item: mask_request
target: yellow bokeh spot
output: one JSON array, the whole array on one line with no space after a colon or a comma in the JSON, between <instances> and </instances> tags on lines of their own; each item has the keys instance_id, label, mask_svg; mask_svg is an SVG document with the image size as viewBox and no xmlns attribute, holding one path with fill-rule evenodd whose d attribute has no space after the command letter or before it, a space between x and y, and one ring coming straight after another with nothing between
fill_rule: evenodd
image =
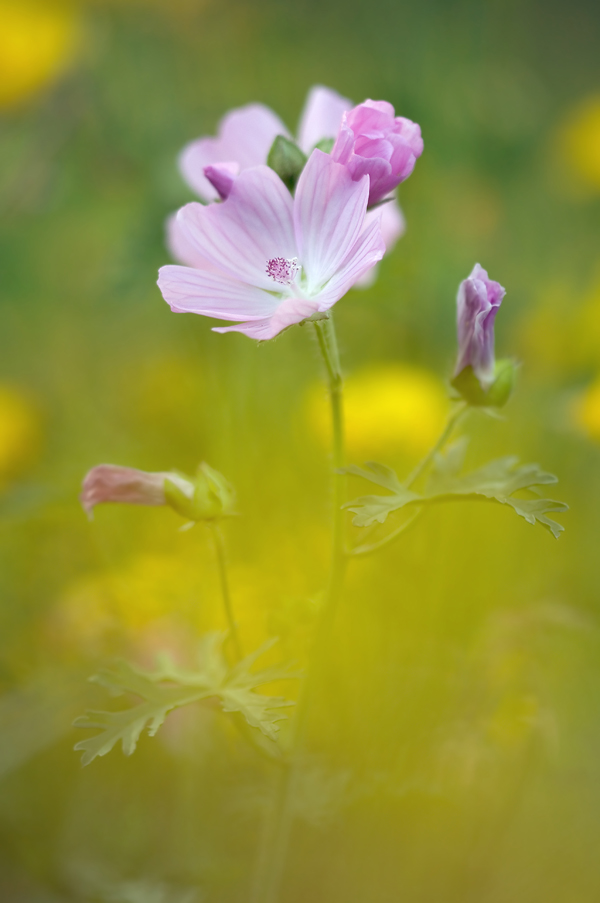
<instances>
[{"instance_id":1,"label":"yellow bokeh spot","mask_svg":"<svg viewBox=\"0 0 600 903\"><path fill-rule=\"evenodd\" d=\"M371 456L383 453L403 452L409 455L422 455L433 444L443 427L448 411L448 399L442 382L432 373L422 368L406 364L391 363L369 367L349 377L345 385L345 425L348 454L353 457ZM330 417L327 399L323 389L313 388L309 395L307 409L311 429L324 444L330 441Z\"/></svg>"},{"instance_id":2,"label":"yellow bokeh spot","mask_svg":"<svg viewBox=\"0 0 600 903\"><path fill-rule=\"evenodd\" d=\"M0 489L28 468L34 461L39 453L41 434L39 413L27 396L15 388L0 385Z\"/></svg>"},{"instance_id":3,"label":"yellow bokeh spot","mask_svg":"<svg viewBox=\"0 0 600 903\"><path fill-rule=\"evenodd\" d=\"M576 425L592 439L596 441L600 441L600 376L590 386L585 389L583 393L576 398L573 404L572 412Z\"/></svg>"},{"instance_id":4,"label":"yellow bokeh spot","mask_svg":"<svg viewBox=\"0 0 600 903\"><path fill-rule=\"evenodd\" d=\"M583 101L574 109L562 128L560 137L564 159L574 175L589 188L600 192L600 95L593 95Z\"/></svg>"},{"instance_id":5,"label":"yellow bokeh spot","mask_svg":"<svg viewBox=\"0 0 600 903\"><path fill-rule=\"evenodd\" d=\"M0 0L0 107L7 107L21 102L61 74L71 61L76 49L80 32L79 15L71 5L50 0Z\"/></svg>"}]
</instances>

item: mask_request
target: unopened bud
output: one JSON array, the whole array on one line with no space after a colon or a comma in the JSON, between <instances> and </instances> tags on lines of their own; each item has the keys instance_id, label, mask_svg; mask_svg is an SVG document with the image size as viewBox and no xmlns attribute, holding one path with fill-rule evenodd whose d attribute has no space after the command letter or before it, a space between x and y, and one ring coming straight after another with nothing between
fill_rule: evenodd
<instances>
[{"instance_id":1,"label":"unopened bud","mask_svg":"<svg viewBox=\"0 0 600 903\"><path fill-rule=\"evenodd\" d=\"M270 168L274 170L288 188L292 192L307 161L307 157L303 152L294 142L282 135L278 135L275 139L268 154L267 163Z\"/></svg>"},{"instance_id":2,"label":"unopened bud","mask_svg":"<svg viewBox=\"0 0 600 903\"><path fill-rule=\"evenodd\" d=\"M177 474L167 474L164 484L164 488L166 503L170 505L175 511L191 521L212 520L233 514L235 495L232 487L220 473L205 463L201 463L194 478L185 477L187 486L181 486L181 476Z\"/></svg>"}]
</instances>

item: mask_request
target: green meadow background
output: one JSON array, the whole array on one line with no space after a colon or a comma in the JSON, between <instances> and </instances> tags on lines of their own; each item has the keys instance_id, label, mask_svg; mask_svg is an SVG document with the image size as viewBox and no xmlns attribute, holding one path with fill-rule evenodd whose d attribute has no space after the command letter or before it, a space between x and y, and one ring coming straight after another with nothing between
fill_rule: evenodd
<instances>
[{"instance_id":1,"label":"green meadow background","mask_svg":"<svg viewBox=\"0 0 600 903\"><path fill-rule=\"evenodd\" d=\"M164 245L164 219L193 196L178 174L176 156L187 140L213 132L226 110L260 99L294 128L310 85L324 84L353 99L385 99L422 126L426 150L399 194L408 229L368 290L354 290L336 306L335 316L348 385L349 461L382 460L406 474L434 438L446 412L445 382L453 367L456 288L478 260L508 290L497 324L497 353L520 360L518 392L498 420L471 415L468 465L513 452L560 475L554 496L570 504L559 542L498 506L442 505L385 552L353 563L311 722L309 749L281 903L595 903L600 897L600 568L600 9L592 0L419 0L256 0L175 0L31 6L31 23L18 25L13 3L1 0L0 49L10 40L16 68L0 61L0 312L0 900L20 903L247 903L258 843L274 780L272 768L244 744L219 712L199 705L173 714L153 740L144 735L131 759L116 750L82 770L71 721L86 709L120 706L85 678L116 655L147 666L162 648L190 667L200 632L223 628L210 536L201 525L183 534L172 510L106 506L88 523L77 501L81 479L98 462L190 472L204 459L235 484L240 515L225 524L233 597L246 650L278 635L278 657L303 662L328 567L330 506L323 375L312 333L297 327L261 347L241 335L216 335L205 318L170 313L155 284L158 267L170 260ZM54 62L43 69L36 16L58 15L65 35L48 39Z\"/></svg>"}]
</instances>

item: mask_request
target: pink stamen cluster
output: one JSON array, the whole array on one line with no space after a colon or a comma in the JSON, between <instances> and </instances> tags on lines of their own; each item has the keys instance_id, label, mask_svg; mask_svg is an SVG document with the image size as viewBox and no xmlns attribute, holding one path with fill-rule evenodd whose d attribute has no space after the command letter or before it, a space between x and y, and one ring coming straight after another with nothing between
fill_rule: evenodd
<instances>
[{"instance_id":1,"label":"pink stamen cluster","mask_svg":"<svg viewBox=\"0 0 600 903\"><path fill-rule=\"evenodd\" d=\"M266 268L266 273L275 281L281 284L290 285L294 282L296 276L300 269L300 267L297 262L297 258L286 259L281 257L269 259Z\"/></svg>"}]
</instances>

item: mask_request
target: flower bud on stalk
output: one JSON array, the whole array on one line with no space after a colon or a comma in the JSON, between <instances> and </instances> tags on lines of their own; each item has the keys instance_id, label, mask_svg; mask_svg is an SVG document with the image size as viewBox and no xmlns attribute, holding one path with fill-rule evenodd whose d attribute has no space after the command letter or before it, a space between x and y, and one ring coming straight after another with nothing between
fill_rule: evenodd
<instances>
[{"instance_id":1,"label":"flower bud on stalk","mask_svg":"<svg viewBox=\"0 0 600 903\"><path fill-rule=\"evenodd\" d=\"M169 505L178 513L192 521L213 520L233 513L234 494L232 488L221 474L202 462L194 478L174 472L148 472L116 465L100 465L89 471L84 480L80 500L87 514L91 517L95 505L103 503L122 503L154 506Z\"/></svg>"},{"instance_id":2,"label":"flower bud on stalk","mask_svg":"<svg viewBox=\"0 0 600 903\"><path fill-rule=\"evenodd\" d=\"M470 276L460 284L457 297L457 329L459 350L452 385L467 402L474 406L502 407L508 401L513 389L516 370L515 362L505 359L495 362L494 349L494 321L506 291L499 283L489 279L487 272L477 263Z\"/></svg>"},{"instance_id":3,"label":"flower bud on stalk","mask_svg":"<svg viewBox=\"0 0 600 903\"><path fill-rule=\"evenodd\" d=\"M417 158L423 153L423 142L419 125L403 117L395 117L394 107L389 102L368 100L343 115L341 125L331 154L333 160L346 166L355 181L366 174L370 177L369 207L375 205L412 174Z\"/></svg>"}]
</instances>

